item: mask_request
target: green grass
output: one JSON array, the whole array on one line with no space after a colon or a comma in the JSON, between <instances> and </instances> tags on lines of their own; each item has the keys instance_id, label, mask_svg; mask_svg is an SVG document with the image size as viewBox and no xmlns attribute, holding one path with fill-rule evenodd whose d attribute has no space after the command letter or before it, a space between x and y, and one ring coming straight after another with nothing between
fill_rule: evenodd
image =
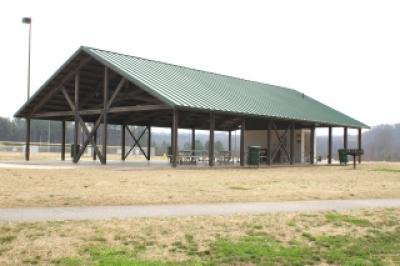
<instances>
[{"instance_id":1,"label":"green grass","mask_svg":"<svg viewBox=\"0 0 400 266\"><path fill-rule=\"evenodd\" d=\"M338 223L343 222L352 224L358 226L363 227L370 226L371 224L369 220L355 217L354 216L346 215L339 214L334 212L330 212L325 215L325 218L330 222Z\"/></svg>"},{"instance_id":2,"label":"green grass","mask_svg":"<svg viewBox=\"0 0 400 266\"><path fill-rule=\"evenodd\" d=\"M56 265L68 266L89 265L104 266L108 265L123 266L161 266L176 265L176 263L169 262L153 261L147 261L141 260L137 258L138 252L122 247L97 246L94 246L83 249L84 256L80 258L76 258L66 257L55 260L52 262Z\"/></svg>"},{"instance_id":3,"label":"green grass","mask_svg":"<svg viewBox=\"0 0 400 266\"><path fill-rule=\"evenodd\" d=\"M400 173L400 169L386 168L376 168L369 171L372 171L385 172Z\"/></svg>"},{"instance_id":4,"label":"green grass","mask_svg":"<svg viewBox=\"0 0 400 266\"><path fill-rule=\"evenodd\" d=\"M5 244L13 241L16 237L17 236L11 235L7 235L3 236L0 236L0 244Z\"/></svg>"},{"instance_id":5,"label":"green grass","mask_svg":"<svg viewBox=\"0 0 400 266\"><path fill-rule=\"evenodd\" d=\"M193 259L185 262L167 261L145 261L137 258L141 251L124 247L94 246L84 249L81 258L63 258L53 261L56 265L72 266L77 265L139 265L155 266L174 265L230 265L234 264L275 265L313 265L323 263L339 265L389 265L385 260L389 259L397 265L400 261L400 226L393 231L385 232L374 230L370 233L362 237L354 237L350 235L329 235L315 236L309 233L302 233L303 239L292 240L287 243L283 243L268 235L253 235L243 236L238 239L220 238L211 242L207 251L190 254L190 244L196 246L193 238L188 234L185 238L185 242L175 243L174 247L181 246L180 251L185 251Z\"/></svg>"},{"instance_id":6,"label":"green grass","mask_svg":"<svg viewBox=\"0 0 400 266\"><path fill-rule=\"evenodd\" d=\"M197 255L198 253L198 245L194 239L194 238L192 235L188 234L185 235L185 240L184 242L180 241L177 241L173 243L173 248L170 249L171 252L183 252L190 256Z\"/></svg>"},{"instance_id":7,"label":"green grass","mask_svg":"<svg viewBox=\"0 0 400 266\"><path fill-rule=\"evenodd\" d=\"M375 232L364 237L356 238L348 235L342 236L322 236L317 238L316 242L316 246L320 248L320 256L326 259L326 262L343 265L386 265L383 259L386 257L397 263L400 263L400 228L398 228L393 232Z\"/></svg>"},{"instance_id":8,"label":"green grass","mask_svg":"<svg viewBox=\"0 0 400 266\"><path fill-rule=\"evenodd\" d=\"M225 264L226 265L230 265L234 263L251 264L274 265L300 265L313 264L317 263L318 259L317 257L313 256L313 251L305 245L294 243L292 245L288 245L280 243L270 236L246 236L241 238L237 241L233 241L228 239L220 239L211 244L210 255L209 263L215 265Z\"/></svg>"},{"instance_id":9,"label":"green grass","mask_svg":"<svg viewBox=\"0 0 400 266\"><path fill-rule=\"evenodd\" d=\"M95 242L88 242L88 246L80 250L79 256L73 257L65 257L52 261L55 265L73 266L78 265L136 265L140 266L191 265L313 265L323 264L344 265L400 265L400 228L399 217L388 210L384 217L377 221L364 218L375 216L373 212L363 213L361 217L333 212L329 212L316 217L299 218L289 227L293 234L289 234L290 238L285 237L279 241L279 234L273 236L260 221L246 224L249 230L242 232L241 236L232 237L218 234L208 240L200 243L197 235L186 234L169 245L158 247L156 240L135 237L129 234L125 235L116 235L115 239L122 241L118 244ZM143 259L154 247L163 249L169 252L171 260L167 261L147 260ZM319 225L311 224L315 219L319 219L320 226L333 225L341 228L336 232L313 230ZM175 261L171 259L183 256L187 261ZM28 263L32 264L40 262L40 258L34 258Z\"/></svg>"}]
</instances>

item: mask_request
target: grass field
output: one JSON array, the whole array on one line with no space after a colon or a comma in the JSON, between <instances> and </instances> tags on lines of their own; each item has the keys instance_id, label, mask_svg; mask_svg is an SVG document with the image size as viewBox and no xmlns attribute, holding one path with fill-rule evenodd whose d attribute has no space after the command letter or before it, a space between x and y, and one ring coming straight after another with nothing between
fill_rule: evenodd
<instances>
[{"instance_id":1,"label":"grass field","mask_svg":"<svg viewBox=\"0 0 400 266\"><path fill-rule=\"evenodd\" d=\"M400 265L400 209L371 209L342 212L308 213L293 213L266 215L163 218L150 218L115 220L14 223L0 223L0 265L219 265ZM137 204L268 201L331 199L400 198L400 163L364 163L354 171L351 166L279 167L255 169L207 169L138 169L119 167L74 167L70 169L34 169L0 168L0 207L68 206L115 205Z\"/></svg>"},{"instance_id":2,"label":"grass field","mask_svg":"<svg viewBox=\"0 0 400 266\"><path fill-rule=\"evenodd\" d=\"M0 207L62 206L117 205L169 203L230 202L337 199L390 198L400 198L400 163L382 164L366 163L353 170L351 166L346 167L332 166L300 167L279 167L255 169L242 169L238 168L224 169L153 169L140 170L108 167L97 167L93 168L81 167L70 169L15 169L0 168Z\"/></svg>"},{"instance_id":3,"label":"grass field","mask_svg":"<svg viewBox=\"0 0 400 266\"><path fill-rule=\"evenodd\" d=\"M373 209L342 212L278 214L271 215L245 216L130 219L126 220L22 223L14 223L0 224L0 265L7 265L50 265L188 265L328 265L400 265L400 209Z\"/></svg>"}]
</instances>

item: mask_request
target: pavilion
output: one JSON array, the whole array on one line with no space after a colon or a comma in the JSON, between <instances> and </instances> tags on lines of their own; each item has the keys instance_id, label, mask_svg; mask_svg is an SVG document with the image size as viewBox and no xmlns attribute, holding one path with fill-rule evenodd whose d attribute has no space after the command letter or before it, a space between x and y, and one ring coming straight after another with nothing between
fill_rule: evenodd
<instances>
[{"instance_id":1,"label":"pavilion","mask_svg":"<svg viewBox=\"0 0 400 266\"><path fill-rule=\"evenodd\" d=\"M26 118L26 140L25 159L30 160L30 119L59 120L62 126L61 159L65 161L65 137L66 121L74 121L74 150L73 160L76 164L90 144L94 149L94 153L103 165L107 163L107 125L121 125L121 159L125 160L128 155L125 149L126 132L132 137L134 144L140 147L147 160L150 160L151 127L164 127L171 128L171 163L175 167L179 162L178 137L178 128L192 129L192 149L194 150L195 130L209 130L208 162L211 167L215 164L214 135L215 130L229 132L228 151L232 150L231 131L240 130L240 165L245 165L247 146L259 145L265 148L265 161L268 165L285 162L292 164L300 162L315 163L315 129L321 127L329 128L328 147L328 163L332 163L332 127L344 127L344 148L348 148L348 128L358 129L358 148L361 148L361 130L368 126L295 90L189 68L88 47L80 47L42 86L17 112L14 117ZM140 138L147 131L148 141L147 154L139 145L139 141L129 129L129 125L145 126ZM85 137L78 151L79 133L82 129ZM97 142L97 133L101 129L101 142Z\"/></svg>"}]
</instances>

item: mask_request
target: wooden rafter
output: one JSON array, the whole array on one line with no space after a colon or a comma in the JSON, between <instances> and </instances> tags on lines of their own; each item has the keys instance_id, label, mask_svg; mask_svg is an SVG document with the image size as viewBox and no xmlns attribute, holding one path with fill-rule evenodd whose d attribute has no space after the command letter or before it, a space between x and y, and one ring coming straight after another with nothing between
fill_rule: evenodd
<instances>
[{"instance_id":1,"label":"wooden rafter","mask_svg":"<svg viewBox=\"0 0 400 266\"><path fill-rule=\"evenodd\" d=\"M35 106L30 113L30 117L31 116L37 112L55 93L59 91L64 84L76 75L82 67L84 67L88 62L92 60L92 59L93 58L90 57L83 59L76 68L76 69L68 74L51 90L41 99L39 103L35 105Z\"/></svg>"}]
</instances>

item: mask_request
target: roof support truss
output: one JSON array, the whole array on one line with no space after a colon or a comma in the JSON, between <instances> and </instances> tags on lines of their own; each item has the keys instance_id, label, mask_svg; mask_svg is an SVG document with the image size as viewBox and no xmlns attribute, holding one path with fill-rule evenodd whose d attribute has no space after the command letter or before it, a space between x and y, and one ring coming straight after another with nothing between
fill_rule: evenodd
<instances>
[{"instance_id":1,"label":"roof support truss","mask_svg":"<svg viewBox=\"0 0 400 266\"><path fill-rule=\"evenodd\" d=\"M83 67L90 61L93 59L91 57L87 57L80 62L74 71L71 72L67 75L55 86L53 90L50 90L35 106L30 113L31 116L35 114L45 103L63 87L65 83L75 76L80 70Z\"/></svg>"}]
</instances>

